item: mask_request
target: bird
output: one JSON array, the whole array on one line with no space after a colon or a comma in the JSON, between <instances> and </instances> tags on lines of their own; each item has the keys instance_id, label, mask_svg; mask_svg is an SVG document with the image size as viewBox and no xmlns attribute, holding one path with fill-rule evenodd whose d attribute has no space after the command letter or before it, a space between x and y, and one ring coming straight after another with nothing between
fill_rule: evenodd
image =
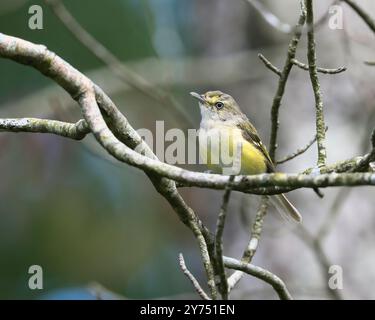
<instances>
[{"instance_id":1,"label":"bird","mask_svg":"<svg viewBox=\"0 0 375 320\"><path fill-rule=\"evenodd\" d=\"M276 172L273 162L255 127L241 110L234 98L230 95L217 90L199 94L195 92L190 92L191 96L197 99L199 104L201 115L200 127L198 132L200 157L204 159L211 172L222 174L226 172L231 172L230 175L251 175ZM288 219L300 223L302 222L302 217L300 213L284 194L277 194L270 196L271 202L281 214ZM226 155L235 154L239 149L237 167L232 163L225 162L221 159L225 149L223 141L227 141L228 150L226 151ZM232 156L233 163L235 161L236 156Z\"/></svg>"}]
</instances>

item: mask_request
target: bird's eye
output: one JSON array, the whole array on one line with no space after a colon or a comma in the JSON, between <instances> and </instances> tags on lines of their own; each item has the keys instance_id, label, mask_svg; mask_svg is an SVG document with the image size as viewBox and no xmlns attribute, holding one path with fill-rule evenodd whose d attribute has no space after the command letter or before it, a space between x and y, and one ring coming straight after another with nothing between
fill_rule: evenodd
<instances>
[{"instance_id":1,"label":"bird's eye","mask_svg":"<svg viewBox=\"0 0 375 320\"><path fill-rule=\"evenodd\" d=\"M224 106L225 105L221 102L216 102L215 105L215 107L219 110L223 108Z\"/></svg>"}]
</instances>

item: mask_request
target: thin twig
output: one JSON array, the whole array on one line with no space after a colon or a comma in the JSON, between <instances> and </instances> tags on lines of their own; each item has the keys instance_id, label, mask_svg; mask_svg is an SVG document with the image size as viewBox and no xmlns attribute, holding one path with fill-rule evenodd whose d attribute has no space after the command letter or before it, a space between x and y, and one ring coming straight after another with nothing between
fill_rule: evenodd
<instances>
[{"instance_id":1,"label":"thin twig","mask_svg":"<svg viewBox=\"0 0 375 320\"><path fill-rule=\"evenodd\" d=\"M312 0L305 0L306 12L306 22L309 29L307 34L308 38L308 45L307 56L309 67L309 71L312 87L314 92L316 113L316 132L317 136L318 158L317 163L318 167L324 166L326 162L325 132L325 127L323 107L323 101L317 72L316 59L314 26L313 25L314 21L313 6Z\"/></svg>"},{"instance_id":2,"label":"thin twig","mask_svg":"<svg viewBox=\"0 0 375 320\"><path fill-rule=\"evenodd\" d=\"M286 85L290 72L292 68L293 64L291 60L295 58L297 47L302 34L302 29L306 19L305 11L303 6L303 2L301 2L301 13L297 24L295 30L294 34L289 44L288 51L285 63L281 73L277 89L273 101L271 109L271 120L272 124L270 140L269 147L269 153L272 160L276 159L275 158L277 146L277 138L279 123L279 110L284 93Z\"/></svg>"},{"instance_id":3,"label":"thin twig","mask_svg":"<svg viewBox=\"0 0 375 320\"><path fill-rule=\"evenodd\" d=\"M345 71L348 69L345 67L341 67L333 69L332 69L317 67L317 72L324 74L337 74ZM309 70L309 66L306 64L301 62L296 59L291 59L292 63L302 69L307 71Z\"/></svg>"},{"instance_id":4,"label":"thin twig","mask_svg":"<svg viewBox=\"0 0 375 320\"><path fill-rule=\"evenodd\" d=\"M228 290L228 285L223 259L223 234L224 230L228 204L229 202L231 191L231 184L235 176L230 176L227 186L224 193L221 208L218 216L217 223L215 239L215 251L216 269L218 273L220 280L219 286L219 290L223 300L227 300L229 291Z\"/></svg>"},{"instance_id":5,"label":"thin twig","mask_svg":"<svg viewBox=\"0 0 375 320\"><path fill-rule=\"evenodd\" d=\"M305 152L316 142L317 136L315 135L313 139L310 141L308 143L305 147L298 149L293 153L289 155L288 155L281 159L277 161L276 160L276 164L281 164L293 159L301 155ZM328 130L328 126L326 126L326 131Z\"/></svg>"},{"instance_id":6,"label":"thin twig","mask_svg":"<svg viewBox=\"0 0 375 320\"><path fill-rule=\"evenodd\" d=\"M268 207L268 200L266 196L262 196L260 204L254 222L251 228L250 237L249 241L241 259L244 263L250 263L257 249L262 230L263 226L264 216L266 215ZM243 276L243 271L235 271L228 279L229 292L231 291L241 279Z\"/></svg>"},{"instance_id":7,"label":"thin twig","mask_svg":"<svg viewBox=\"0 0 375 320\"><path fill-rule=\"evenodd\" d=\"M313 190L318 197L320 198L324 198L324 193L318 188L313 188Z\"/></svg>"},{"instance_id":8,"label":"thin twig","mask_svg":"<svg viewBox=\"0 0 375 320\"><path fill-rule=\"evenodd\" d=\"M258 247L259 241L261 234L263 226L264 218L267 212L269 202L267 196L262 196L261 199L259 207L253 224L251 228L251 236L249 240L248 244L244 252L243 257L246 261L251 262L252 259Z\"/></svg>"},{"instance_id":9,"label":"thin twig","mask_svg":"<svg viewBox=\"0 0 375 320\"><path fill-rule=\"evenodd\" d=\"M209 297L202 288L197 280L194 276L188 269L186 266L183 255L181 252L179 255L179 264L182 271L187 277L191 282L196 291L201 298L205 300L211 300Z\"/></svg>"},{"instance_id":10,"label":"thin twig","mask_svg":"<svg viewBox=\"0 0 375 320\"><path fill-rule=\"evenodd\" d=\"M274 65L265 57L260 53L258 55L259 59L263 62L266 67L279 76L281 76L281 72L282 73L280 69Z\"/></svg>"},{"instance_id":11,"label":"thin twig","mask_svg":"<svg viewBox=\"0 0 375 320\"><path fill-rule=\"evenodd\" d=\"M245 176L236 176L233 182L233 190L239 191L251 194L266 195L278 194L301 188L317 188L347 186L356 186L375 185L375 174L371 172L366 172L346 173L347 169L352 167L356 163L355 160L351 160L346 163L339 163L337 168L344 171L341 173L336 173L334 167L326 167L330 173L312 174L289 174L283 173L261 174ZM116 155L116 159L144 170L149 170L152 172L159 172L161 175L180 182L186 187L196 186L202 188L216 189L220 190L225 189L226 182L228 181L228 176L224 176L213 174L211 178L209 174L189 171L169 165L160 165L158 161L151 161L143 166L133 162L133 159L129 159L127 154L124 158L112 150L113 154ZM341 169L341 164L345 170ZM308 171L313 172L310 168ZM169 168L172 170L168 172Z\"/></svg>"},{"instance_id":12,"label":"thin twig","mask_svg":"<svg viewBox=\"0 0 375 320\"><path fill-rule=\"evenodd\" d=\"M272 286L278 295L281 300L291 300L293 299L287 288L285 284L279 277L267 270L257 266L247 263L228 257L224 257L224 263L227 268L235 269L253 276L258 278L264 281Z\"/></svg>"}]
</instances>

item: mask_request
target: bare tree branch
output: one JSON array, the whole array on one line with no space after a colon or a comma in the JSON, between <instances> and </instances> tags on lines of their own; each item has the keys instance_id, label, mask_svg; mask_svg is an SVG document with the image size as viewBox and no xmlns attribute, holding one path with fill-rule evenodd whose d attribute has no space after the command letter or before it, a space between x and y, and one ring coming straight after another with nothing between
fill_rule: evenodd
<instances>
[{"instance_id":1,"label":"bare tree branch","mask_svg":"<svg viewBox=\"0 0 375 320\"><path fill-rule=\"evenodd\" d=\"M217 223L215 238L215 257L216 267L220 281L219 286L219 290L223 299L223 300L227 300L229 291L228 289L228 285L223 259L223 234L224 230L228 204L229 202L231 191L231 183L233 182L234 176L231 175L224 193L221 208L218 216Z\"/></svg>"},{"instance_id":2,"label":"bare tree branch","mask_svg":"<svg viewBox=\"0 0 375 320\"><path fill-rule=\"evenodd\" d=\"M113 156L119 160L125 162L129 161L134 164L135 158L132 157L132 154L140 155L120 142L108 127L101 115L100 110L96 102L94 93L88 90L86 93L80 96L78 101L82 109L84 117L98 142ZM199 245L208 280L208 284L210 289L212 298L216 300L217 292L214 277L214 273L207 247L207 244L200 227L196 222L195 215L191 209L183 212L188 215L188 219L187 224L193 233L197 240ZM150 158L142 157L145 159L149 159L153 161L159 162ZM175 212L179 212L177 208Z\"/></svg>"},{"instance_id":3,"label":"bare tree branch","mask_svg":"<svg viewBox=\"0 0 375 320\"><path fill-rule=\"evenodd\" d=\"M317 138L318 154L318 158L317 163L319 167L325 166L326 160L325 133L325 128L322 96L317 71L316 61L315 40L314 28L313 24L314 22L313 5L312 0L305 0L306 12L306 21L308 29L308 46L307 55L309 67L309 71L311 82L313 88L315 100L316 114L316 130Z\"/></svg>"},{"instance_id":4,"label":"bare tree branch","mask_svg":"<svg viewBox=\"0 0 375 320\"><path fill-rule=\"evenodd\" d=\"M70 123L59 121L46 119L30 118L11 118L9 119L0 119L0 131L21 132L45 133L49 133L77 140L81 140L91 131L83 118L76 123Z\"/></svg>"},{"instance_id":5,"label":"bare tree branch","mask_svg":"<svg viewBox=\"0 0 375 320\"><path fill-rule=\"evenodd\" d=\"M229 268L239 270L253 276L258 278L264 281L272 286L278 295L280 299L285 300L291 300L293 299L286 286L284 282L280 278L269 271L260 267L250 264L228 257L224 257L224 262L226 267Z\"/></svg>"},{"instance_id":6,"label":"bare tree branch","mask_svg":"<svg viewBox=\"0 0 375 320\"><path fill-rule=\"evenodd\" d=\"M8 36L0 33L0 56L33 67L56 82L70 94L72 98L78 101L85 116L86 121L97 139L107 151L120 161L136 164L136 161L148 159L159 163L151 151L117 108L108 96L104 92L81 73L55 54L47 50L45 46L37 45L24 40ZM183 223L189 227L198 241L211 292L212 298L216 298L216 290L213 270L207 248L207 244L204 235L208 238L208 233L192 209L188 207L179 194L173 182L157 175L155 171L145 169L158 192L166 198L178 215ZM110 130L102 117L98 104L102 107L104 111L117 126L123 130L121 136L126 140L126 144L121 143ZM128 145L142 147L150 158L145 157L130 149ZM142 158L135 157L131 156L137 155Z\"/></svg>"},{"instance_id":7,"label":"bare tree branch","mask_svg":"<svg viewBox=\"0 0 375 320\"><path fill-rule=\"evenodd\" d=\"M286 60L283 67L278 84L278 87L273 100L271 111L271 118L272 124L270 140L269 147L269 153L272 160L276 159L275 158L277 146L277 138L279 123L279 110L284 93L287 81L291 70L293 66L291 60L295 58L297 47L302 34L302 28L305 23L306 17L305 12L303 8L301 8L301 13L296 27L292 39L289 44Z\"/></svg>"},{"instance_id":8,"label":"bare tree branch","mask_svg":"<svg viewBox=\"0 0 375 320\"><path fill-rule=\"evenodd\" d=\"M257 249L261 234L263 226L264 216L266 215L268 207L268 200L266 196L263 196L253 224L251 230L250 235L250 239L246 248L243 254L241 261L245 263L250 263ZM243 276L243 271L235 271L228 279L229 292L231 291L241 279Z\"/></svg>"},{"instance_id":9,"label":"bare tree branch","mask_svg":"<svg viewBox=\"0 0 375 320\"><path fill-rule=\"evenodd\" d=\"M263 62L265 66L280 77L281 76L282 72L279 68L274 65L265 57L260 52L258 55L259 59Z\"/></svg>"},{"instance_id":10,"label":"bare tree branch","mask_svg":"<svg viewBox=\"0 0 375 320\"><path fill-rule=\"evenodd\" d=\"M347 68L345 67L341 67L333 69L331 69L318 67L316 68L317 72L324 74L336 74L341 73L347 70ZM310 66L301 62L296 59L291 59L292 63L302 69L308 71Z\"/></svg>"},{"instance_id":11,"label":"bare tree branch","mask_svg":"<svg viewBox=\"0 0 375 320\"><path fill-rule=\"evenodd\" d=\"M204 300L211 300L209 297L202 288L197 280L194 276L188 269L186 266L182 253L180 253L179 256L179 261L180 267L182 271L187 277L190 280L199 296Z\"/></svg>"},{"instance_id":12,"label":"bare tree branch","mask_svg":"<svg viewBox=\"0 0 375 320\"><path fill-rule=\"evenodd\" d=\"M266 67L279 76L281 76L282 72L279 68L274 65L265 57L261 54L259 52L258 56L262 62L263 62ZM347 70L347 68L345 67L341 67L334 69L332 69L317 67L317 72L324 74L336 74L341 73ZM295 65L302 69L307 71L309 70L309 66L308 65L301 62L294 58L295 59L291 59L291 62Z\"/></svg>"},{"instance_id":13,"label":"bare tree branch","mask_svg":"<svg viewBox=\"0 0 375 320\"><path fill-rule=\"evenodd\" d=\"M124 134L133 145L142 140L134 130L130 130L131 127L125 118L118 120L119 112L115 111L113 103L99 88L79 72L53 53L49 51L43 46L39 46L23 40L0 34L0 56L14 60L18 62L32 66L57 82L76 99L81 97L85 92L94 88L96 98L108 115L123 123L123 127L127 130ZM117 140L112 141L113 135L111 132L111 141L115 143L106 142L104 146L109 153L119 160L146 171L178 181L190 186L195 186L220 189L224 189L228 180L227 176L188 171L159 161L153 158L145 157L124 145ZM317 176L278 174L265 174L250 176L236 176L233 182L233 189L250 192L250 188L273 187L290 187L294 188L305 187L320 187L350 185L374 185L373 175L366 173L355 173L339 175L321 175ZM149 149L144 148L144 142L140 149L145 150L146 155L150 156ZM354 164L350 162L347 166Z\"/></svg>"}]
</instances>

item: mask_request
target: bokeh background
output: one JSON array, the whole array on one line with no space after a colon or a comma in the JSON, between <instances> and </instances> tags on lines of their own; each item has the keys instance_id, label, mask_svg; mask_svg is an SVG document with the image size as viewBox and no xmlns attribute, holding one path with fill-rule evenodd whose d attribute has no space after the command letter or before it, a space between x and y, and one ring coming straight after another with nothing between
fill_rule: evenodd
<instances>
[{"instance_id":1,"label":"bokeh background","mask_svg":"<svg viewBox=\"0 0 375 320\"><path fill-rule=\"evenodd\" d=\"M0 299L39 299L93 299L100 285L126 298L195 298L192 287L178 267L178 254L182 252L191 271L203 282L204 274L196 242L163 198L159 196L143 172L109 159L90 137L78 142L46 134L2 133L0 137ZM258 129L264 141L268 142L270 130L270 108L278 80L256 57L261 52L276 65L282 67L290 36L270 26L255 7L243 0L107 0L67 0L62 2L82 26L124 63L156 86L170 93L182 106L189 119L184 118L167 104L159 103L122 82L66 29L43 1L2 0L0 4L0 32L43 44L90 77L108 92L135 128L155 129L155 120L164 120L166 128L198 128L200 119L198 107L188 94L192 90L200 92L217 88L233 95ZM322 200L310 190L298 190L288 195L304 216L304 231L281 220L271 209L265 220L264 231L254 263L275 273L284 280L295 298L330 299L341 298L374 299L375 265L375 244L374 190L366 187L351 189L326 189ZM330 163L366 153L370 148L369 139L375 120L375 68L364 64L365 60L375 60L375 38L363 21L343 3L344 29L331 30L327 19L319 24L316 35L319 66L331 68L345 66L349 69L340 75L320 75L326 113L328 158ZM33 69L0 58L0 117L39 117L74 121L80 118L79 108L64 91ZM294 68L282 103L278 156L283 156L306 144L314 135L315 122L314 103L308 72ZM234 193L231 198L224 245L225 254L239 258L248 241L249 229L257 208L258 198ZM210 228L214 228L223 192L190 188L181 191L186 200ZM233 297L244 299L262 298L275 300L276 296L270 287L256 279L246 277L234 292ZM285 24L294 25L299 15L299 0L269 0L262 3ZM284 172L298 172L316 164L316 145L307 152L279 168ZM333 293L327 287L328 265L342 266L344 289ZM29 290L28 285L28 267L35 264L42 266L44 273L44 290ZM44 30L28 29L29 7L37 3L43 7ZM309 234L315 234L324 225L329 225L329 231L319 247L309 245ZM327 14L330 1L318 0L314 2L316 20ZM370 0L357 0L370 15L375 16L375 3ZM306 38L304 34L298 52L298 60L306 62ZM190 170L203 170L188 164Z\"/></svg>"}]
</instances>

